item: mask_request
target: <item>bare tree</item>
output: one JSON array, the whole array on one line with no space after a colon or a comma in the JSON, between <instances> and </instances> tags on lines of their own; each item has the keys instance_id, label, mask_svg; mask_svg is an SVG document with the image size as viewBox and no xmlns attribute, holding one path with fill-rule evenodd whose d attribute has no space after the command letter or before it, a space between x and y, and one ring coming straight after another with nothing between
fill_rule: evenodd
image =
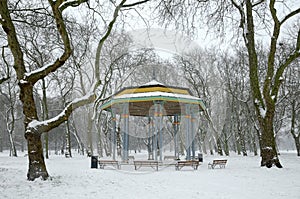
<instances>
[{"instance_id":1,"label":"bare tree","mask_svg":"<svg viewBox=\"0 0 300 199\"><path fill-rule=\"evenodd\" d=\"M237 43L244 44L247 48L249 67L249 73L251 93L256 113L256 119L259 125L259 132L261 135L261 166L272 167L274 163L277 167L281 168L282 166L278 158L276 147L274 132L274 118L279 89L282 83L282 76L284 72L300 55L300 29L297 23L289 29L291 34L287 35L283 35L285 30L288 28L292 21L298 19L300 12L300 7L292 8L286 0L284 2L272 0L268 1L262 0L256 1L248 0L238 1L234 0L228 1L224 0L220 1L195 1L195 5L189 7L190 2L179 0L173 1L162 1L158 9L161 14L163 20L168 22L175 19L175 24L184 24L183 28L193 29L197 24L190 22L195 22L195 18L205 21L212 29L217 30L216 34L224 36L225 31L235 30L231 34ZM278 46L281 42L283 37L290 41L293 47L287 52L287 56L281 61L277 60L275 55L279 52ZM260 61L257 53L259 45L257 45L262 39L258 33L262 33L268 41L268 50L265 62ZM266 62L266 73L260 80L259 73L259 69L265 67L260 64ZM282 12L277 11L278 6L283 8ZM191 20L181 20L186 16ZM236 33L242 36L241 40ZM187 25L192 24L192 27Z\"/></svg>"},{"instance_id":2,"label":"bare tree","mask_svg":"<svg viewBox=\"0 0 300 199\"><path fill-rule=\"evenodd\" d=\"M99 59L102 47L105 41L111 32L120 11L122 7L129 7L134 4L125 4L126 0L121 1L113 7L113 16L111 21L106 27L98 46L96 53L95 74L95 80L90 90L85 96L76 99L68 103L60 114L55 117L45 121L39 119L34 98L33 90L35 84L40 80L46 77L51 73L61 68L70 57L72 53L72 48L70 40L70 33L67 28L67 17L64 11L68 8L81 6L88 1L84 0L66 1L61 0L55 1L49 0L47 6L45 2L25 2L21 1L15 2L10 2L7 0L2 0L0 3L0 14L1 18L0 23L6 35L6 38L13 57L13 67L16 73L17 79L20 89L20 96L23 106L23 113L25 116L24 122L25 128L25 136L27 140L28 146L29 167L27 175L28 180L33 180L40 177L45 180L49 177L44 160L41 138L42 133L52 129L67 121L73 110L88 103L93 102L97 97L95 91L101 83L100 81L100 74ZM19 29L19 23L28 25L33 28L44 27L55 24L57 29L53 29L59 37L54 39L59 39L61 46L57 51L57 58L50 63L36 70L27 65L21 45L22 40ZM113 1L109 1L110 5Z\"/></svg>"}]
</instances>

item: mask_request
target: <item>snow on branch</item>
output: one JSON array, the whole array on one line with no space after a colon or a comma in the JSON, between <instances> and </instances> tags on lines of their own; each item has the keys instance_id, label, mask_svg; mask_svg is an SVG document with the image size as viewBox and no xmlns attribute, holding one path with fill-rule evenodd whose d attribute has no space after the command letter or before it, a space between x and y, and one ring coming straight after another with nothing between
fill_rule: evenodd
<instances>
[{"instance_id":1,"label":"snow on branch","mask_svg":"<svg viewBox=\"0 0 300 199\"><path fill-rule=\"evenodd\" d=\"M88 1L89 0L67 0L65 1L59 6L60 10L63 10L70 6L72 7L76 7L80 5L82 3L84 3Z\"/></svg>"},{"instance_id":2,"label":"snow on branch","mask_svg":"<svg viewBox=\"0 0 300 199\"><path fill-rule=\"evenodd\" d=\"M26 133L38 133L47 132L52 129L58 126L64 122L67 121L72 112L76 109L80 107L93 102L96 98L96 94L92 93L94 92L89 92L88 94L80 98L75 99L67 105L61 113L54 117L50 119L44 121L40 121L34 120L32 121L28 124Z\"/></svg>"}]
</instances>

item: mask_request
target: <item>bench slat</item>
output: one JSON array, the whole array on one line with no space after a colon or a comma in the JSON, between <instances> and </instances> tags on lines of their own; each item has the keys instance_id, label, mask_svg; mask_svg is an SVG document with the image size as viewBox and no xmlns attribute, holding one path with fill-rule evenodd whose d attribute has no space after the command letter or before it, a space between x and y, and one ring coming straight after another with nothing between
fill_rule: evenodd
<instances>
[{"instance_id":1,"label":"bench slat","mask_svg":"<svg viewBox=\"0 0 300 199\"><path fill-rule=\"evenodd\" d=\"M208 163L208 168L210 168L214 169L215 167L215 166L219 165L220 168L225 168L225 166L227 162L227 160L213 160L213 163Z\"/></svg>"},{"instance_id":2,"label":"bench slat","mask_svg":"<svg viewBox=\"0 0 300 199\"><path fill-rule=\"evenodd\" d=\"M199 165L199 161L197 160L189 160L185 161L178 161L175 165L175 169L178 170L182 169L184 166L189 166L193 167L194 170L197 170Z\"/></svg>"},{"instance_id":3,"label":"bench slat","mask_svg":"<svg viewBox=\"0 0 300 199\"><path fill-rule=\"evenodd\" d=\"M144 166L153 167L151 168L156 168L157 172L158 170L158 166L159 162L157 161L132 161L134 162L135 170L136 170Z\"/></svg>"},{"instance_id":4,"label":"bench slat","mask_svg":"<svg viewBox=\"0 0 300 199\"><path fill-rule=\"evenodd\" d=\"M118 161L114 160L98 160L98 161L100 168L100 169L104 169L104 166L110 165L118 167L116 168L118 169L122 168L121 167L120 163Z\"/></svg>"}]
</instances>

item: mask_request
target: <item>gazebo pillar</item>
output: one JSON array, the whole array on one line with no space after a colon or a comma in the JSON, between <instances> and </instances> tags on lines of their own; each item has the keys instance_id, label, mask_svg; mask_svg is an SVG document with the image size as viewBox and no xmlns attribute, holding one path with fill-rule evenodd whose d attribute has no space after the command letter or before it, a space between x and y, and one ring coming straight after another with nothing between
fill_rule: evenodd
<instances>
[{"instance_id":1,"label":"gazebo pillar","mask_svg":"<svg viewBox=\"0 0 300 199\"><path fill-rule=\"evenodd\" d=\"M154 125L153 140L153 146L154 160L158 161L157 160L157 143L158 139L157 141L158 125L158 107L156 102L154 102Z\"/></svg>"},{"instance_id":2,"label":"gazebo pillar","mask_svg":"<svg viewBox=\"0 0 300 199\"><path fill-rule=\"evenodd\" d=\"M174 121L173 126L174 124L173 128L174 126L174 153L176 154L174 154L176 159L179 159L179 155L178 144L178 132L179 122L178 115L174 115Z\"/></svg>"},{"instance_id":3,"label":"gazebo pillar","mask_svg":"<svg viewBox=\"0 0 300 199\"><path fill-rule=\"evenodd\" d=\"M162 114L163 116L162 109L162 101L154 101L154 119L155 123L154 140L153 146L154 156L154 160L158 161L157 160L158 150L159 147L159 151L160 161L162 161Z\"/></svg>"},{"instance_id":4,"label":"gazebo pillar","mask_svg":"<svg viewBox=\"0 0 300 199\"><path fill-rule=\"evenodd\" d=\"M186 111L185 115L186 119L186 144L185 142L186 148L185 146L186 150L186 160L191 160L191 132L190 134L191 130L191 115L190 104L186 104L185 107Z\"/></svg>"},{"instance_id":5,"label":"gazebo pillar","mask_svg":"<svg viewBox=\"0 0 300 199\"><path fill-rule=\"evenodd\" d=\"M129 105L128 103L124 103L123 106L123 112L121 116L122 116L123 120L124 128L122 132L123 132L123 151L122 158L123 162L128 162L128 158L129 144Z\"/></svg>"},{"instance_id":6,"label":"gazebo pillar","mask_svg":"<svg viewBox=\"0 0 300 199\"><path fill-rule=\"evenodd\" d=\"M195 130L195 127L196 117L194 112L192 112L191 115L191 130L192 146L192 159L195 159L195 132L196 134Z\"/></svg>"},{"instance_id":7,"label":"gazebo pillar","mask_svg":"<svg viewBox=\"0 0 300 199\"><path fill-rule=\"evenodd\" d=\"M162 126L163 109L163 105L161 100L158 104L158 111L159 109L158 114L159 114L158 117L158 121L159 137L159 149L160 161L162 161L163 144Z\"/></svg>"},{"instance_id":8,"label":"gazebo pillar","mask_svg":"<svg viewBox=\"0 0 300 199\"><path fill-rule=\"evenodd\" d=\"M117 158L115 157L116 153L116 115L115 110L113 107L111 112L112 116L112 127L111 140L112 146L111 148L113 156L113 160L114 160Z\"/></svg>"},{"instance_id":9,"label":"gazebo pillar","mask_svg":"<svg viewBox=\"0 0 300 199\"><path fill-rule=\"evenodd\" d=\"M149 116L148 119L148 160L153 160L153 118Z\"/></svg>"}]
</instances>

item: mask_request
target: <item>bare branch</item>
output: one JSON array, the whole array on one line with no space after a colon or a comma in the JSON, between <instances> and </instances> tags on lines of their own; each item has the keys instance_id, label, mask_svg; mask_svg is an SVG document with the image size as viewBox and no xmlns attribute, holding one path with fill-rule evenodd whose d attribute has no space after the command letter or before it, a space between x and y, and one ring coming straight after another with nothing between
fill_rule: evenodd
<instances>
[{"instance_id":1,"label":"bare branch","mask_svg":"<svg viewBox=\"0 0 300 199\"><path fill-rule=\"evenodd\" d=\"M280 24L282 24L289 19L297 14L299 14L300 12L300 8L299 8L295 10L290 13L283 18L284 19L280 21Z\"/></svg>"},{"instance_id":2,"label":"bare branch","mask_svg":"<svg viewBox=\"0 0 300 199\"><path fill-rule=\"evenodd\" d=\"M27 82L35 83L39 80L45 77L50 73L55 71L63 65L67 61L70 56L72 52L71 46L70 43L69 35L66 28L65 22L62 15L62 10L64 10L60 7L65 4L64 9L68 7L69 6L77 6L86 1L82 0L83 1L77 1L67 2L71 4L69 4L59 1L54 2L50 0L49 0L56 23L57 27L57 29L63 42L64 46L64 51L62 55L52 64L45 66L30 73L26 73L25 75L26 75L24 80Z\"/></svg>"},{"instance_id":3,"label":"bare branch","mask_svg":"<svg viewBox=\"0 0 300 199\"><path fill-rule=\"evenodd\" d=\"M67 121L72 112L76 109L86 104L93 102L96 98L96 94L92 93L90 93L90 94L83 97L75 100L69 103L61 113L55 117L48 120L42 121L33 120L33 121L28 124L27 131L39 133L42 132L47 132L52 129L58 126L64 122Z\"/></svg>"},{"instance_id":4,"label":"bare branch","mask_svg":"<svg viewBox=\"0 0 300 199\"><path fill-rule=\"evenodd\" d=\"M83 3L88 2L88 0L81 0L67 1L67 0L63 2L59 7L61 11L65 10L66 8L71 6L72 7L76 7Z\"/></svg>"},{"instance_id":5,"label":"bare branch","mask_svg":"<svg viewBox=\"0 0 300 199\"><path fill-rule=\"evenodd\" d=\"M260 0L258 1L253 3L252 7L254 7L261 4L262 3L266 1L264 0Z\"/></svg>"},{"instance_id":6,"label":"bare branch","mask_svg":"<svg viewBox=\"0 0 300 199\"><path fill-rule=\"evenodd\" d=\"M26 70L25 69L24 61L23 57L23 53L20 46L19 41L16 35L17 35L14 24L13 23L10 15L8 11L9 10L8 8L7 1L0 1L0 6L1 24L3 29L6 33L8 42L8 46L9 45L14 58L14 66L17 76L18 80L22 79Z\"/></svg>"},{"instance_id":7,"label":"bare branch","mask_svg":"<svg viewBox=\"0 0 300 199\"><path fill-rule=\"evenodd\" d=\"M114 24L115 23L118 16L118 14L120 10L126 1L127 0L122 0L122 2L116 7L113 15L113 19L110 22L108 26L107 30L105 34L100 40L98 44L97 50L96 53L95 70L95 76L97 81L100 81L100 57L102 48L105 41L107 39L111 32Z\"/></svg>"},{"instance_id":8,"label":"bare branch","mask_svg":"<svg viewBox=\"0 0 300 199\"><path fill-rule=\"evenodd\" d=\"M126 8L131 7L145 3L146 3L151 0L144 0L142 1L141 1L129 4L124 5L121 7Z\"/></svg>"},{"instance_id":9,"label":"bare branch","mask_svg":"<svg viewBox=\"0 0 300 199\"><path fill-rule=\"evenodd\" d=\"M296 47L293 53L289 55L287 59L285 61L277 70L275 75L274 84L271 95L273 96L277 96L281 82L281 78L286 68L295 60L300 57L300 30L299 28L297 39Z\"/></svg>"}]
</instances>

